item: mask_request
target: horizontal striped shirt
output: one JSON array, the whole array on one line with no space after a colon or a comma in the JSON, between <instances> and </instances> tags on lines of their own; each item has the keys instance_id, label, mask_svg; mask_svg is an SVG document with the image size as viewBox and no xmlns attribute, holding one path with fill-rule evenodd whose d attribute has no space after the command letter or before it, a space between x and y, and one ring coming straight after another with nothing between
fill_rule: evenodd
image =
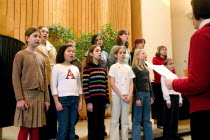
<instances>
[{"instance_id":1,"label":"horizontal striped shirt","mask_svg":"<svg viewBox=\"0 0 210 140\"><path fill-rule=\"evenodd\" d=\"M104 96L106 99L106 103L110 103L109 101L108 84L108 80L107 71L103 66L94 64L92 63L90 63L86 65L83 70L83 87L84 95L86 103L92 103L91 98L98 96Z\"/></svg>"}]
</instances>

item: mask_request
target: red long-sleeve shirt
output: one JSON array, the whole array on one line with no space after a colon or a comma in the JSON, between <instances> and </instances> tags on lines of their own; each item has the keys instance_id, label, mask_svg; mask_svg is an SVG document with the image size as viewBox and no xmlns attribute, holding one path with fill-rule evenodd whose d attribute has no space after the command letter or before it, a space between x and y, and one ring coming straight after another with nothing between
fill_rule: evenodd
<instances>
[{"instance_id":1,"label":"red long-sleeve shirt","mask_svg":"<svg viewBox=\"0 0 210 140\"><path fill-rule=\"evenodd\" d=\"M152 61L153 64L156 65L163 65L164 61L168 58L154 57ZM161 75L157 73L157 72L153 70L154 74L154 83L160 83L160 81Z\"/></svg>"},{"instance_id":2,"label":"red long-sleeve shirt","mask_svg":"<svg viewBox=\"0 0 210 140\"><path fill-rule=\"evenodd\" d=\"M173 81L172 85L174 90L183 94L188 95L190 103L190 113L205 110L210 110L210 23L205 24L202 28L198 30L192 35L190 43L190 47L188 61L188 78L177 79L173 80Z\"/></svg>"}]
</instances>

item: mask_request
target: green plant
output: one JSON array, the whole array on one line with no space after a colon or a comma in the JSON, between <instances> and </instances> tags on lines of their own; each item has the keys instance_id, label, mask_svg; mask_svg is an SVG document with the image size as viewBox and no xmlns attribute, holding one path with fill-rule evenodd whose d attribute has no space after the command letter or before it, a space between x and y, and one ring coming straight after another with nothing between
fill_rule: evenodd
<instances>
[{"instance_id":1,"label":"green plant","mask_svg":"<svg viewBox=\"0 0 210 140\"><path fill-rule=\"evenodd\" d=\"M101 32L100 34L103 38L103 42L105 47L105 51L109 53L111 49L115 44L116 37L117 33L118 32L113 29L114 25L110 23L111 24L106 24L100 27L102 28L100 28Z\"/></svg>"},{"instance_id":2,"label":"green plant","mask_svg":"<svg viewBox=\"0 0 210 140\"><path fill-rule=\"evenodd\" d=\"M60 24L56 24L58 25L52 25L48 27L49 29L50 34L49 38L53 46L57 48L55 49L57 49L62 45L69 39L73 39L74 41L75 35L72 31L73 28L69 27L71 28L67 28Z\"/></svg>"},{"instance_id":3,"label":"green plant","mask_svg":"<svg viewBox=\"0 0 210 140\"><path fill-rule=\"evenodd\" d=\"M85 54L91 45L91 39L93 35L93 33L80 33L80 36L76 38L76 57L81 60L83 60L83 59L85 56Z\"/></svg>"},{"instance_id":4,"label":"green plant","mask_svg":"<svg viewBox=\"0 0 210 140\"><path fill-rule=\"evenodd\" d=\"M60 24L56 24L58 25L53 25L49 26L50 38L49 37L51 44L57 48L57 49L62 45L69 39L75 40L76 44L76 57L82 61L85 56L85 54L88 50L91 45L91 39L94 34L98 34L103 38L103 42L105 47L105 51L109 53L111 48L115 45L115 40L117 32L113 29L114 25L112 24L106 24L100 27L100 31L98 32L97 33L94 29L91 33L84 33L80 32L80 34L76 35L72 32L72 29L74 28L66 28Z\"/></svg>"}]
</instances>

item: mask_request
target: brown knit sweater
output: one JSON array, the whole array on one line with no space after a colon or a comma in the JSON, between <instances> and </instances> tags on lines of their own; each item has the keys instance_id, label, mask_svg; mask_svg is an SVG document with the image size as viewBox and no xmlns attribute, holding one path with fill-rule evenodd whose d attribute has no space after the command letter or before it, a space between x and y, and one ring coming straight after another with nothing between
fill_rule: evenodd
<instances>
[{"instance_id":1,"label":"brown knit sweater","mask_svg":"<svg viewBox=\"0 0 210 140\"><path fill-rule=\"evenodd\" d=\"M23 90L36 89L43 91L44 91L45 95L45 101L50 101L48 89L47 77L46 73L45 62L43 56L36 52L35 53L29 52L25 50L20 50L15 56L13 64L12 80L16 98L17 101L23 99L24 99L23 94Z\"/></svg>"}]
</instances>

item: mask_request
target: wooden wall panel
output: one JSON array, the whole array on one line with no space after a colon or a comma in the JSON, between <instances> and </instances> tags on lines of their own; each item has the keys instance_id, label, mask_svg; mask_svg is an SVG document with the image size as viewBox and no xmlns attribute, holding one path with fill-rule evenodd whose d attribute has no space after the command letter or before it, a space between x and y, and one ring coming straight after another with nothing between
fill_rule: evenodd
<instances>
[{"instance_id":1,"label":"wooden wall panel","mask_svg":"<svg viewBox=\"0 0 210 140\"><path fill-rule=\"evenodd\" d=\"M20 34L19 36L20 30L20 11L21 7L20 4L20 0L15 0L15 17L14 21L15 19L14 26L14 38L20 39Z\"/></svg>"},{"instance_id":2,"label":"wooden wall panel","mask_svg":"<svg viewBox=\"0 0 210 140\"><path fill-rule=\"evenodd\" d=\"M132 0L131 3L132 10L131 14L132 30L132 48L134 43L134 42L136 38L143 37L142 34L142 30L141 26L142 28L141 15L141 0Z\"/></svg>"},{"instance_id":3,"label":"wooden wall panel","mask_svg":"<svg viewBox=\"0 0 210 140\"><path fill-rule=\"evenodd\" d=\"M73 0L73 8L72 6L73 10L73 19L72 23L73 21L74 32L77 33L79 32L77 32L78 30L78 23L77 25L78 21L77 19L78 17L78 11L77 13L78 9L78 1L77 0Z\"/></svg>"},{"instance_id":4,"label":"wooden wall panel","mask_svg":"<svg viewBox=\"0 0 210 140\"><path fill-rule=\"evenodd\" d=\"M66 0L66 26L69 27L70 23L70 13L69 2L70 4L69 0Z\"/></svg>"},{"instance_id":5,"label":"wooden wall panel","mask_svg":"<svg viewBox=\"0 0 210 140\"><path fill-rule=\"evenodd\" d=\"M129 44L132 44L131 41L132 41L132 37L131 22L131 4L130 0L125 1L119 0L109 0L108 6L108 11L112 11L108 13L108 23L113 23L115 25L115 29L118 31L122 29L124 29L128 30L130 35L129 36ZM131 49L131 45L129 45L130 50Z\"/></svg>"},{"instance_id":6,"label":"wooden wall panel","mask_svg":"<svg viewBox=\"0 0 210 140\"><path fill-rule=\"evenodd\" d=\"M43 7L43 25L48 26L49 26L49 15L48 17L49 13L49 1L48 0L44 0L44 1L43 5L44 3Z\"/></svg>"},{"instance_id":7,"label":"wooden wall panel","mask_svg":"<svg viewBox=\"0 0 210 140\"><path fill-rule=\"evenodd\" d=\"M7 5L7 0L0 0L0 15L2 15L6 16L7 14L7 7L8 3Z\"/></svg>"},{"instance_id":8,"label":"wooden wall panel","mask_svg":"<svg viewBox=\"0 0 210 140\"><path fill-rule=\"evenodd\" d=\"M0 15L8 19L8 21L13 21L12 27L14 32L15 33L11 36L24 41L23 33L26 29L31 26L49 26L55 24L62 24L66 27L73 27L73 32L77 34L81 32L86 33L91 32L94 30L98 31L101 26L108 23L112 23L116 26L114 28L118 31L121 29L126 29L130 32L130 36L129 43L132 44L132 37L136 38L137 37L141 36L141 0L80 0L0 0ZM1 24L0 28L3 26ZM1 28L0 33L2 32ZM4 30L8 29L3 29Z\"/></svg>"},{"instance_id":9,"label":"wooden wall panel","mask_svg":"<svg viewBox=\"0 0 210 140\"><path fill-rule=\"evenodd\" d=\"M25 40L24 33L25 35L26 25L26 10L27 12L26 7L26 0L21 0L21 4L20 2L21 6L20 21L20 40Z\"/></svg>"},{"instance_id":10,"label":"wooden wall panel","mask_svg":"<svg viewBox=\"0 0 210 140\"><path fill-rule=\"evenodd\" d=\"M14 13L15 7L14 2L15 4L14 0L8 0L7 7L7 16L12 19L14 20ZM0 13L1 15L1 11ZM0 5L1 5L1 4L0 3ZM5 5L5 7L6 7L6 6ZM1 9L1 8L0 7L0 9Z\"/></svg>"},{"instance_id":11,"label":"wooden wall panel","mask_svg":"<svg viewBox=\"0 0 210 140\"><path fill-rule=\"evenodd\" d=\"M69 16L70 20L69 21L69 25L70 27L74 27L73 21L74 19L73 14L74 16L74 10L73 6L74 8L73 4L74 4L73 0L70 0L69 9L70 9Z\"/></svg>"},{"instance_id":12,"label":"wooden wall panel","mask_svg":"<svg viewBox=\"0 0 210 140\"><path fill-rule=\"evenodd\" d=\"M33 0L27 0L27 4L26 11L27 9L26 22L26 28L28 28L33 25L32 21L33 23Z\"/></svg>"},{"instance_id":13,"label":"wooden wall panel","mask_svg":"<svg viewBox=\"0 0 210 140\"><path fill-rule=\"evenodd\" d=\"M44 25L44 0L39 0L38 5L38 25L36 26L40 26Z\"/></svg>"},{"instance_id":14,"label":"wooden wall panel","mask_svg":"<svg viewBox=\"0 0 210 140\"><path fill-rule=\"evenodd\" d=\"M77 23L78 27L77 25L77 31L82 31L82 23L81 25L82 17L82 7L81 9L82 5L82 0L76 0L78 1L77 6L78 10L77 8L77 15L78 13L77 18Z\"/></svg>"},{"instance_id":15,"label":"wooden wall panel","mask_svg":"<svg viewBox=\"0 0 210 140\"><path fill-rule=\"evenodd\" d=\"M52 4L53 8L51 9L53 9L52 14L52 24L58 23L57 22L57 12L58 14L57 5L57 0L52 0Z\"/></svg>"},{"instance_id":16,"label":"wooden wall panel","mask_svg":"<svg viewBox=\"0 0 210 140\"><path fill-rule=\"evenodd\" d=\"M39 8L38 10L39 2L38 4L39 0L33 0L33 6L32 4L33 8L32 21L32 25L36 27L38 26L38 18L39 14L38 16L39 13L38 12Z\"/></svg>"},{"instance_id":17,"label":"wooden wall panel","mask_svg":"<svg viewBox=\"0 0 210 140\"><path fill-rule=\"evenodd\" d=\"M49 0L48 5L49 3L49 8L48 6L49 10L48 13L49 11L48 20L48 26L52 25L53 23L53 1L51 0ZM47 15L46 14L46 16L47 16Z\"/></svg>"}]
</instances>

